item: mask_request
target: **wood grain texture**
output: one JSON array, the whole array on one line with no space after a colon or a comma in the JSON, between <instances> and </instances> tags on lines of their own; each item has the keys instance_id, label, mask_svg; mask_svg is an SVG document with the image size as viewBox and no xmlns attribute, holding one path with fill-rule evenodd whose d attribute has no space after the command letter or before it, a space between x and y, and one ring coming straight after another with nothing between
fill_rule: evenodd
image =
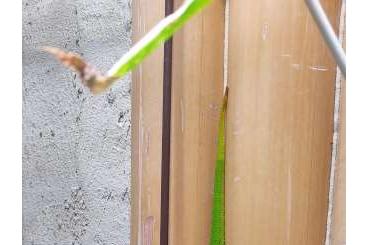
<instances>
[{"instance_id":1,"label":"wood grain texture","mask_svg":"<svg viewBox=\"0 0 368 245\"><path fill-rule=\"evenodd\" d=\"M132 191L131 224L131 245L160 245L160 219L161 163L162 119L163 53L163 47L162 47L145 60L133 73L132 96ZM137 41L165 16L165 0L135 0L133 3L133 42Z\"/></svg>"},{"instance_id":2,"label":"wood grain texture","mask_svg":"<svg viewBox=\"0 0 368 245\"><path fill-rule=\"evenodd\" d=\"M223 93L223 62L224 40L224 0L215 0L203 12L192 19L174 36L173 45L173 71L172 104L172 137L170 195L170 213L169 244L178 245L209 244L211 221L212 195L213 191L214 171L216 156L216 137ZM175 1L176 8L183 2Z\"/></svg>"},{"instance_id":3,"label":"wood grain texture","mask_svg":"<svg viewBox=\"0 0 368 245\"><path fill-rule=\"evenodd\" d=\"M345 150L346 144L346 97L345 80L343 80L341 86L340 116L339 125L339 137L338 156L336 164L335 175L334 195L333 206L332 218L331 235L331 245L346 245L346 148Z\"/></svg>"},{"instance_id":4,"label":"wood grain texture","mask_svg":"<svg viewBox=\"0 0 368 245\"><path fill-rule=\"evenodd\" d=\"M341 85L339 112L338 135L338 148L335 172L334 193L332 214L331 235L331 245L346 245L346 81L342 76L340 87ZM346 13L345 2L342 8L341 20L340 20L343 24L340 23L340 35L343 41L343 45L345 50L346 40L346 33L345 24L346 18L345 11Z\"/></svg>"},{"instance_id":5,"label":"wood grain texture","mask_svg":"<svg viewBox=\"0 0 368 245\"><path fill-rule=\"evenodd\" d=\"M226 171L226 243L233 245L255 244L260 245L320 245L324 243L325 238L328 203L329 177L333 123L334 93L336 65L303 1L287 0L236 0L230 2L229 59L229 91ZM322 2L334 27L338 27L340 0L326 0Z\"/></svg>"}]
</instances>

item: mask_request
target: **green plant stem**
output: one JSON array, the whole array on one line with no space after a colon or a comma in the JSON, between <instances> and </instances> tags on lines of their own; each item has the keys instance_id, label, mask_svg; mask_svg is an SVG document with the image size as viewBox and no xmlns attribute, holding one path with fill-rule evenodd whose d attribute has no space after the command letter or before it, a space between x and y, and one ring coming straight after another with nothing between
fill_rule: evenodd
<instances>
[{"instance_id":1,"label":"green plant stem","mask_svg":"<svg viewBox=\"0 0 368 245\"><path fill-rule=\"evenodd\" d=\"M194 15L201 10L208 4L213 0L186 0L181 7L161 21L148 33L137 43L108 71L107 75L110 77L114 77L119 78L123 77L126 73L130 71L143 61L144 58L150 54L165 41L167 40Z\"/></svg>"}]
</instances>

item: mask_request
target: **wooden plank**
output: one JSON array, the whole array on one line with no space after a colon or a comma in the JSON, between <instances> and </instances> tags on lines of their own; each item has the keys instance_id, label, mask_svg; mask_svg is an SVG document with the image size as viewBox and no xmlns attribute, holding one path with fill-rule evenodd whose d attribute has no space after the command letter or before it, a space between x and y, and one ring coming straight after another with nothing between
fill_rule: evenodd
<instances>
[{"instance_id":1,"label":"wooden plank","mask_svg":"<svg viewBox=\"0 0 368 245\"><path fill-rule=\"evenodd\" d=\"M331 245L346 245L346 81L342 76L340 87L341 92L340 93L339 118L338 129L338 148L336 164L335 171L334 192L333 199L332 216L331 233ZM345 13L345 2L342 8L340 28L340 35L343 40L343 44L345 47L346 41L345 22L346 18Z\"/></svg>"},{"instance_id":2,"label":"wooden plank","mask_svg":"<svg viewBox=\"0 0 368 245\"><path fill-rule=\"evenodd\" d=\"M174 37L173 61L172 120L172 135L170 197L170 213L169 244L178 245L209 244L214 170L216 151L216 136L223 90L223 61L224 39L224 0L214 0L212 4L199 15L195 17L181 30ZM174 2L177 8L183 1L178 0Z\"/></svg>"},{"instance_id":3,"label":"wooden plank","mask_svg":"<svg viewBox=\"0 0 368 245\"><path fill-rule=\"evenodd\" d=\"M341 86L341 91L340 114L339 137L338 158L336 163L335 176L334 194L333 205L332 220L331 235L331 245L346 245L346 153L345 149L346 143L346 99L345 80L343 80Z\"/></svg>"},{"instance_id":4,"label":"wooden plank","mask_svg":"<svg viewBox=\"0 0 368 245\"><path fill-rule=\"evenodd\" d=\"M161 48L149 57L133 72L132 95L132 191L131 224L131 244L138 245L160 245L160 225L161 171L162 110L163 54L163 48ZM137 0L133 2L133 42L137 41L165 16L165 0Z\"/></svg>"},{"instance_id":5,"label":"wooden plank","mask_svg":"<svg viewBox=\"0 0 368 245\"><path fill-rule=\"evenodd\" d=\"M239 0L230 2L229 59L229 90L227 142L226 179L226 234L227 244L236 245L252 244L263 245L322 245L325 239L332 135L333 129L333 109L336 66L307 9L303 0ZM338 27L340 0L324 0L323 5L334 27Z\"/></svg>"}]
</instances>

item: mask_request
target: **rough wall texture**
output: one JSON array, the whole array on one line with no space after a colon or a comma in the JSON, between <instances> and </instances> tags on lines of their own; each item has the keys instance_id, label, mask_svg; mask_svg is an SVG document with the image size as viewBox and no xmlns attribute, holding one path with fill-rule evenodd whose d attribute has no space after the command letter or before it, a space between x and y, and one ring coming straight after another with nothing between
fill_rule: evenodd
<instances>
[{"instance_id":1,"label":"rough wall texture","mask_svg":"<svg viewBox=\"0 0 368 245\"><path fill-rule=\"evenodd\" d=\"M129 244L130 178L130 77L118 82L107 92L94 97L80 83L78 79L50 56L40 51L40 47L45 45L56 46L81 53L89 62L106 71L131 45L131 0L23 0L23 245L88 244L111 244L122 245Z\"/></svg>"}]
</instances>

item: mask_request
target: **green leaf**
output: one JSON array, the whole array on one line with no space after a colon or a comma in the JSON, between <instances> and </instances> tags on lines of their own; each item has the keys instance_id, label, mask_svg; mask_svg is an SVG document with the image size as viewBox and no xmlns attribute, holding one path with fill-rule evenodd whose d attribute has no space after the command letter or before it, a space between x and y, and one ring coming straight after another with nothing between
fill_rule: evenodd
<instances>
[{"instance_id":1,"label":"green leaf","mask_svg":"<svg viewBox=\"0 0 368 245\"><path fill-rule=\"evenodd\" d=\"M227 108L228 88L226 88L221 111L218 133L217 146L217 151L215 171L214 188L213 198L212 217L211 232L211 236L210 245L225 245L225 153L226 147L225 143L226 135L226 114Z\"/></svg>"},{"instance_id":2,"label":"green leaf","mask_svg":"<svg viewBox=\"0 0 368 245\"><path fill-rule=\"evenodd\" d=\"M150 54L168 39L194 15L201 10L213 0L186 0L179 9L178 9L172 14L168 16L161 21L139 41L104 75L82 59L80 56L71 52L65 52L59 49L51 47L45 47L44 50L52 54L61 62L68 67L79 73L82 82L94 93L98 93L103 91L111 85L115 81L121 78L138 65Z\"/></svg>"},{"instance_id":3,"label":"green leaf","mask_svg":"<svg viewBox=\"0 0 368 245\"><path fill-rule=\"evenodd\" d=\"M109 70L108 75L114 77L121 77L138 65L147 56L151 53L165 41L168 39L194 15L201 10L208 4L213 0L186 0L181 7L161 21L144 37L125 55Z\"/></svg>"}]
</instances>

